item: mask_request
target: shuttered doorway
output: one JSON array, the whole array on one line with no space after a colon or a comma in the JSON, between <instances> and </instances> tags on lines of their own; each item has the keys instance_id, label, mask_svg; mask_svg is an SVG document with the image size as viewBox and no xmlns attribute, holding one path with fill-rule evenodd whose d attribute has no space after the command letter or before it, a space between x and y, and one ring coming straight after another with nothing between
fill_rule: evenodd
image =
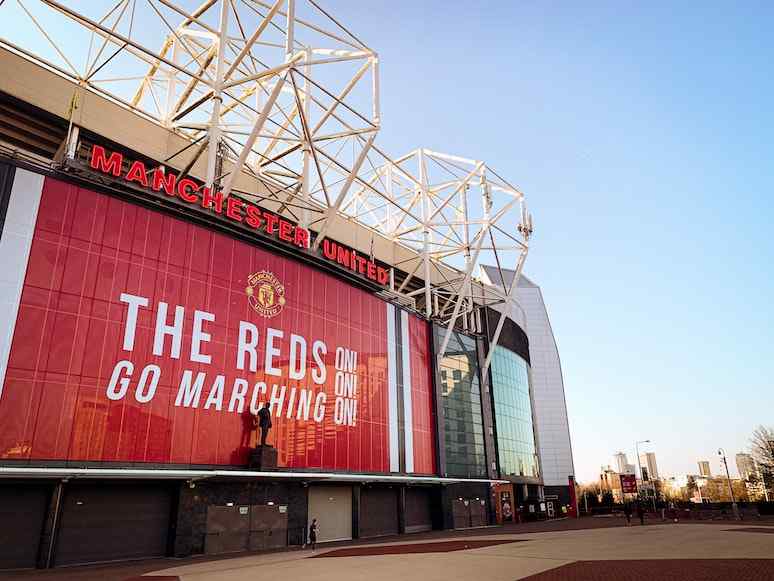
<instances>
[{"instance_id":1,"label":"shuttered doorway","mask_svg":"<svg viewBox=\"0 0 774 581\"><path fill-rule=\"evenodd\" d=\"M359 519L360 536L364 538L398 534L399 530L398 517L398 489L393 487L369 487L361 488Z\"/></svg>"},{"instance_id":2,"label":"shuttered doorway","mask_svg":"<svg viewBox=\"0 0 774 581\"><path fill-rule=\"evenodd\" d=\"M146 483L133 481L125 483L71 483L66 486L62 507L61 524L58 536L55 561L55 565L67 565L166 556L173 497L172 488L168 483Z\"/></svg>"},{"instance_id":3,"label":"shuttered doorway","mask_svg":"<svg viewBox=\"0 0 774 581\"><path fill-rule=\"evenodd\" d=\"M419 488L407 487L406 492L406 533L412 533L432 530L432 514L433 490L426 488Z\"/></svg>"},{"instance_id":4,"label":"shuttered doorway","mask_svg":"<svg viewBox=\"0 0 774 581\"><path fill-rule=\"evenodd\" d=\"M2 483L0 487L0 554L0 569L32 568L36 566L42 529L52 489L51 485L26 483Z\"/></svg>"},{"instance_id":5,"label":"shuttered doorway","mask_svg":"<svg viewBox=\"0 0 774 581\"><path fill-rule=\"evenodd\" d=\"M309 493L308 525L315 517L318 521L319 526L318 542L340 540L348 540L352 538L352 488L348 486L310 486Z\"/></svg>"}]
</instances>

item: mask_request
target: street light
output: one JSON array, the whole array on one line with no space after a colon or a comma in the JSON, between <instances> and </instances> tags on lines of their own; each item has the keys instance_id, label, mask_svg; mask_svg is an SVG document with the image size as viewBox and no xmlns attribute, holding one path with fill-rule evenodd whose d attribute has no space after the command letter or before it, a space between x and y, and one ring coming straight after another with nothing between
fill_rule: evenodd
<instances>
[{"instance_id":1,"label":"street light","mask_svg":"<svg viewBox=\"0 0 774 581\"><path fill-rule=\"evenodd\" d=\"M637 458L637 466L639 473L639 477L641 481L642 479L642 474L640 458L638 449L638 445L641 443L650 443L650 442L649 438L648 440L639 441L635 443L636 454Z\"/></svg>"},{"instance_id":2,"label":"street light","mask_svg":"<svg viewBox=\"0 0 774 581\"><path fill-rule=\"evenodd\" d=\"M639 473L639 481L638 482L636 478L637 492L638 502L641 502L639 486L639 482L642 481L642 468L640 459L638 446L642 443L650 443L649 439L641 441L637 441L635 444L635 449L637 460L637 470ZM637 474L634 475L637 477ZM655 511L655 504L654 509Z\"/></svg>"},{"instance_id":3,"label":"street light","mask_svg":"<svg viewBox=\"0 0 774 581\"><path fill-rule=\"evenodd\" d=\"M728 484L731 496L732 502L732 510L734 514L734 518L737 520L741 520L741 518L734 494L726 457L724 449L718 449L718 453L721 457L724 464L727 476Z\"/></svg>"}]
</instances>

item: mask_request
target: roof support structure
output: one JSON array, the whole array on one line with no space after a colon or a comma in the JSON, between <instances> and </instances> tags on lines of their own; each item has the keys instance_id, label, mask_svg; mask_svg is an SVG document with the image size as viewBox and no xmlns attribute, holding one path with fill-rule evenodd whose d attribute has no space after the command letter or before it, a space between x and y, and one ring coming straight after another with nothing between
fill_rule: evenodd
<instances>
[{"instance_id":1,"label":"roof support structure","mask_svg":"<svg viewBox=\"0 0 774 581\"><path fill-rule=\"evenodd\" d=\"M0 44L71 79L82 90L95 92L177 134L185 143L160 162L182 173L192 173L227 196L234 192L259 204L266 202L317 233L312 250L317 249L337 221L353 222L373 240L380 236L400 248L389 286L382 296L413 308L446 328L439 357L444 355L455 330L481 334L481 308L515 301L513 288L495 289L477 280L479 263L515 266L518 278L527 255L532 226L522 193L482 161L420 148L393 159L375 144L381 121L379 55L314 0L111 0L108 6L95 2L72 3L75 8L53 0L8 0L0 3L0 22L29 22L29 30L0 29ZM494 333L495 345L504 323L501 318Z\"/></svg>"}]
</instances>

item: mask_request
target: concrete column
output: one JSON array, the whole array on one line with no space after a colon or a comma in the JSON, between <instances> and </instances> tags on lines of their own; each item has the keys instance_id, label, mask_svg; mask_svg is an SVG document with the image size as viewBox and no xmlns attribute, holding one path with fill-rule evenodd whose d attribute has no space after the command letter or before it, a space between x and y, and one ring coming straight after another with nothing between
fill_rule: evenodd
<instances>
[{"instance_id":1,"label":"concrete column","mask_svg":"<svg viewBox=\"0 0 774 581\"><path fill-rule=\"evenodd\" d=\"M360 512L361 490L361 484L354 484L352 487L352 538L356 539L360 538Z\"/></svg>"},{"instance_id":2,"label":"concrete column","mask_svg":"<svg viewBox=\"0 0 774 581\"><path fill-rule=\"evenodd\" d=\"M405 534L406 530L406 486L400 486L398 490L398 530L399 534Z\"/></svg>"},{"instance_id":3,"label":"concrete column","mask_svg":"<svg viewBox=\"0 0 774 581\"><path fill-rule=\"evenodd\" d=\"M37 566L40 568L50 568L54 566L55 552L57 537L61 520L62 502L66 481L62 480L56 484L52 493L46 517L41 535L41 539Z\"/></svg>"},{"instance_id":4,"label":"concrete column","mask_svg":"<svg viewBox=\"0 0 774 581\"><path fill-rule=\"evenodd\" d=\"M455 491L453 485L442 486L441 493L441 504L442 526L442 530L450 530L454 528L453 505L453 500L455 497Z\"/></svg>"}]
</instances>

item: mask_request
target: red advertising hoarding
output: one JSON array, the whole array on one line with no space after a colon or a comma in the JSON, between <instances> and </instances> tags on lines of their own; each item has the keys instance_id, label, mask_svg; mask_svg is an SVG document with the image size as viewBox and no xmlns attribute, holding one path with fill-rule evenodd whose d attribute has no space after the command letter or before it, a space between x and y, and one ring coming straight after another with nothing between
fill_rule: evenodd
<instances>
[{"instance_id":1,"label":"red advertising hoarding","mask_svg":"<svg viewBox=\"0 0 774 581\"><path fill-rule=\"evenodd\" d=\"M638 492L637 487L636 476L627 474L620 474L620 479L622 490L624 494L630 493L635 494Z\"/></svg>"},{"instance_id":2,"label":"red advertising hoarding","mask_svg":"<svg viewBox=\"0 0 774 581\"><path fill-rule=\"evenodd\" d=\"M254 437L251 414L268 401L273 424L268 443L278 448L278 465L289 468L389 473L390 439L387 319L386 302L315 269L200 226L111 197L51 179L45 179L0 404L0 459L90 461L199 465L245 465ZM409 314L414 472L428 474L435 472L428 324Z\"/></svg>"}]
</instances>

